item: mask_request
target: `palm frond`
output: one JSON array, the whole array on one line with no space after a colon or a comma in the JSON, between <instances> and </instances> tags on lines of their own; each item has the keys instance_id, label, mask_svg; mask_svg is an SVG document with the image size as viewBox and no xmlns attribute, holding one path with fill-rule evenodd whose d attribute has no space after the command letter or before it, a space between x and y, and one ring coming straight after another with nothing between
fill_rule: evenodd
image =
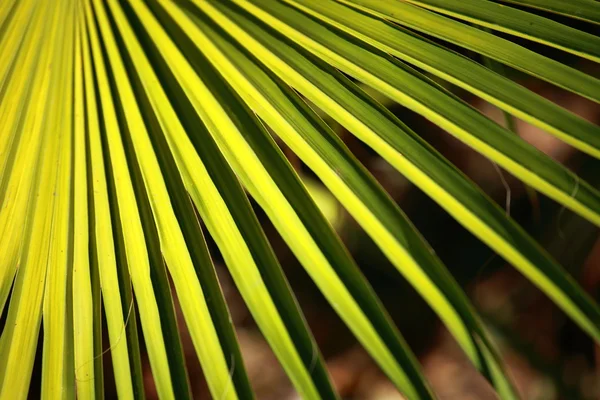
<instances>
[{"instance_id":1,"label":"palm frond","mask_svg":"<svg viewBox=\"0 0 600 400\"><path fill-rule=\"evenodd\" d=\"M409 0L410 3L481 26L527 39L566 51L592 61L599 62L600 49L600 39L596 36L570 27L555 21L513 8L503 6L489 1L469 0L458 2L449 2L442 0Z\"/></svg>"},{"instance_id":2,"label":"palm frond","mask_svg":"<svg viewBox=\"0 0 600 400\"><path fill-rule=\"evenodd\" d=\"M600 23L600 13L594 1L590 0L575 0L568 2L564 2L560 0L501 0L507 3L528 7L567 16L572 18L594 23Z\"/></svg>"},{"instance_id":3,"label":"palm frond","mask_svg":"<svg viewBox=\"0 0 600 400\"><path fill-rule=\"evenodd\" d=\"M600 343L600 309L576 281L514 220L448 160L358 85L365 84L436 124L531 187L600 227L600 193L594 186L490 119L432 80L427 73L447 81L540 128L591 157L600 158L600 128L501 75L421 34L447 41L600 103L600 80L479 28L488 28L551 46L594 62L600 61L599 38L522 10L484 0L124 0L7 0L0 4L0 80L0 311L6 320L0 339L0 399L27 398L40 332L43 338L41 397L100 398L104 396L102 353L110 351L117 393L122 398L145 397L140 345L143 339L157 392L162 399L192 397L174 303L177 299L213 398L254 398L253 392L201 225L211 234L247 307L299 394L304 398L337 398L321 354L247 194L256 201L328 302L385 373L408 399L435 398L416 358L350 254L279 147L280 140L311 169L396 268L436 312L471 361L504 400L518 397L495 345L466 294L402 210L317 112L324 112L379 155L477 237L531 280L586 332ZM598 23L599 3L578 0L579 9L562 2L507 1ZM106 320L108 343L102 346L102 315Z\"/></svg>"}]
</instances>

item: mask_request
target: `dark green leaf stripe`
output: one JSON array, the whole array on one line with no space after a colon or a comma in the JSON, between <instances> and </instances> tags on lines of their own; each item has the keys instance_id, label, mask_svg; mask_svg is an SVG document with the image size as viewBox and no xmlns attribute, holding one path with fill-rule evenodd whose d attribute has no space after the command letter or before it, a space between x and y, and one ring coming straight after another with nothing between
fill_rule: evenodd
<instances>
[{"instance_id":1,"label":"dark green leaf stripe","mask_svg":"<svg viewBox=\"0 0 600 400\"><path fill-rule=\"evenodd\" d=\"M157 116L147 95L144 90L142 81L135 70L130 54L126 50L124 43L120 43L124 60L131 80L135 90L136 97L142 111L154 149L161 167L177 219L185 237L196 270L197 276L210 302L211 318L215 325L227 363L228 369L231 373L236 391L241 398L248 399L254 397L243 363L228 309L218 282L216 274L196 215L173 156L171 152Z\"/></svg>"},{"instance_id":2,"label":"dark green leaf stripe","mask_svg":"<svg viewBox=\"0 0 600 400\"><path fill-rule=\"evenodd\" d=\"M398 156L413 158L416 150L391 151L382 145L380 152L394 165L402 165L400 170L418 185L423 188L445 208L459 216L458 220L502 254L506 258L536 281L540 282L540 277L549 285L544 288L550 294L558 295L566 301L560 304L575 312L572 316L582 323L594 337L598 338L598 324L600 313L591 300L581 293L576 284L554 263L515 225L507 232L506 215L497 209L491 213L487 210L494 208L488 200L475 202L469 199L469 207L464 207L464 199L473 196L475 199L482 196L478 191L472 194L473 188L462 179L456 180L456 169L446 170L439 175L434 186L424 179L427 175L420 173L416 176L411 164L406 164ZM272 33L267 33L252 22L239 11L228 12L228 8L220 7L236 24L230 23L219 17L219 23L263 62L268 62L268 67L335 118L340 117L339 122L345 124L354 121L341 119L345 109L332 106L320 93L313 93L315 85L308 91L301 91L307 76L313 81L321 77L317 87L330 89L336 80L332 70L319 74L314 66L314 62L310 62L296 50L286 45ZM360 93L356 90L350 92L346 90L337 94L336 101L342 104L353 103ZM434 160L441 160L440 156L436 155L428 162L418 158L414 161L418 167L417 171L428 171L427 174L433 174L435 170L431 166ZM578 307L569 306L572 301L586 308L587 317L576 317ZM476 227L471 209L481 215ZM441 184L445 191L452 189L452 197L437 189ZM392 143L399 141L402 136L395 135L388 139ZM366 119L365 113L357 111L351 114ZM425 155L431 151L424 145L420 153ZM307 20L302 20L302 24L317 29ZM385 129L376 129L380 134L389 131L388 124ZM491 231L484 227L490 224L498 224ZM281 59L294 67L285 69ZM293 70L297 70L301 77L290 75ZM552 274L552 279L542 278L543 274ZM454 202L452 199L460 195L461 202ZM243 36L244 29L253 36ZM381 123L382 119L374 116L376 123ZM513 134L503 130L509 136L518 140ZM501 129L492 123L493 129ZM335 93L339 88L327 93ZM299 15L294 18L299 19L303 16ZM460 210L453 208L460 205ZM279 63L274 57L280 58ZM521 252L514 250L519 247ZM591 193L596 193L590 188Z\"/></svg>"},{"instance_id":3,"label":"dark green leaf stripe","mask_svg":"<svg viewBox=\"0 0 600 400\"><path fill-rule=\"evenodd\" d=\"M516 4L517 5L530 7L536 9L548 11L574 18L598 24L600 24L600 4L595 0L571 0L567 1L563 0L500 0L506 3Z\"/></svg>"},{"instance_id":4,"label":"dark green leaf stripe","mask_svg":"<svg viewBox=\"0 0 600 400\"><path fill-rule=\"evenodd\" d=\"M571 145L600 159L600 128L593 124L571 113L527 89L467 58L410 34L378 19L371 18L335 2L326 0L319 2L313 2L309 0L289 0L291 4L303 5L302 9L370 44L401 59L451 82L475 94L521 119L531 123L555 135Z\"/></svg>"},{"instance_id":5,"label":"dark green leaf stripe","mask_svg":"<svg viewBox=\"0 0 600 400\"><path fill-rule=\"evenodd\" d=\"M196 374L187 367L192 357L199 362L210 397L221 400L255 399L225 298L212 257L222 260L254 321L301 399L336 399L340 396L262 224L273 225L278 246L288 247L293 264L303 268L340 319L404 397L411 400L436 398L417 360L335 229L346 227L331 220L308 181L320 181L318 194L358 224L381 252L435 312L471 362L503 400L519 397L483 322L464 291L406 215L338 135L352 135L400 173L540 289L599 344L600 308L570 275L525 230L458 169L382 104L398 103L435 124L555 203L546 211L566 207L591 226L600 226L600 192L583 177L594 169L582 163L579 176L521 139L508 122L517 117L580 150L587 161L600 161L600 128L503 76L503 64L600 104L600 80L511 42L548 46L592 62L600 62L600 39L590 32L600 24L600 3L590 0L63 0L0 0L0 273L0 399L25 400L39 385L41 397L89 400L115 395L124 399L188 399L196 395ZM503 110L509 130L494 122L454 93L458 87ZM203 227L214 242L215 255L210 254ZM316 177L304 181L306 166ZM112 376L105 375L107 352ZM576 236L558 246L567 249ZM34 375L39 358L41 378Z\"/></svg>"},{"instance_id":6,"label":"dark green leaf stripe","mask_svg":"<svg viewBox=\"0 0 600 400\"><path fill-rule=\"evenodd\" d=\"M274 145L248 110L212 70L210 66L201 54L191 50L194 44L174 27L178 26L170 22L166 15L162 15L164 25L176 39L177 44L182 48L196 71L202 71L202 75L209 77L206 82L212 93L224 107L230 108L228 114L243 136L238 137L248 143L249 147L262 161L267 176L254 166L251 154L238 151L245 146L231 146L227 140L233 137L233 132L229 130L226 137L216 130L211 132L223 152L248 190L265 210L291 247L302 264L306 266L311 275L318 278L317 283L322 289L326 296L332 298L334 307L350 313L345 318L351 328L355 325L360 327L359 333L372 335L375 331L361 322L365 318L354 311L357 307L344 291L340 291L341 282L329 265L322 262L332 257L330 264L340 268L347 264L353 266L352 262L341 246L309 197L285 163L273 164L264 160L277 160L281 155L275 151ZM400 352L408 368L408 379L404 377L404 391L427 397L428 391L416 368L414 359L405 356L407 350ZM320 245L325 246L324 255L320 255L321 250L307 239L311 231L320 238ZM275 178L272 184L282 191L283 197L269 188L269 181ZM296 216L289 211L304 216L303 225L298 225ZM166 6L171 15L177 16L177 9ZM364 343L368 346L378 345L375 338ZM296 202L296 206L288 203L292 200ZM381 354L381 348L376 354Z\"/></svg>"},{"instance_id":7,"label":"dark green leaf stripe","mask_svg":"<svg viewBox=\"0 0 600 400\"><path fill-rule=\"evenodd\" d=\"M121 134L125 154L132 181L135 197L138 207L145 239L147 244L150 267L150 274L160 315L160 326L163 331L165 342L169 344L166 349L173 386L174 396L178 399L191 399L191 392L179 333L179 329L173 306L173 302L161 249L157 224L151 209L149 194L145 187L141 168L135 155L136 151L127 122L126 113L131 115L132 110L126 110L124 104L121 103L115 76L111 70L107 68L109 83L115 103L115 111ZM97 19L106 18L105 10L96 10ZM111 37L105 32L102 36L107 39ZM104 57L109 58L105 50ZM113 66L117 63L113 60ZM97 15L102 13L101 18ZM108 28L108 24L103 27Z\"/></svg>"},{"instance_id":8,"label":"dark green leaf stripe","mask_svg":"<svg viewBox=\"0 0 600 400\"><path fill-rule=\"evenodd\" d=\"M121 242L119 238L120 222L116 215L110 211L110 203L113 189L109 190L111 180L107 181L106 175L111 174L111 168L106 169L102 149L102 131L104 127L104 120L101 116L101 102L98 96L98 85L94 75L91 45L84 13L80 13L80 32L81 36L86 110L85 117L86 143L86 153L90 190L94 195L89 197L90 240L90 266L97 266L102 292L102 299L107 322L107 327L116 387L119 396L140 398L144 396L137 327L137 316L131 288L131 282L125 263L117 264L117 259L121 260L122 253L117 253ZM113 224L115 227L113 238Z\"/></svg>"},{"instance_id":9,"label":"dark green leaf stripe","mask_svg":"<svg viewBox=\"0 0 600 400\"><path fill-rule=\"evenodd\" d=\"M390 20L418 31L447 41L476 52L521 71L525 72L565 89L581 95L596 102L600 102L600 81L582 72L536 53L516 44L484 31L402 1L388 0L336 0Z\"/></svg>"},{"instance_id":10,"label":"dark green leaf stripe","mask_svg":"<svg viewBox=\"0 0 600 400\"><path fill-rule=\"evenodd\" d=\"M135 171L128 164L126 156L123 127L119 123L118 111L122 100L119 96L126 95L125 88L116 96L112 93L111 78L113 73L118 73L119 60L115 56L115 45L107 26L103 23L97 2L88 5L86 12L88 28L98 87L98 93L102 107L102 120L105 126L101 127L103 155L107 173L108 188L113 224L117 238L115 249L118 265L128 285L129 276L138 313L148 354L149 362L155 381L157 393L164 398L174 398L173 376L164 337L168 334L161 327L160 307L157 301L157 292L161 289L154 287L152 280L152 257L148 250L148 238L144 234L144 219L140 212L135 193Z\"/></svg>"},{"instance_id":11,"label":"dark green leaf stripe","mask_svg":"<svg viewBox=\"0 0 600 400\"><path fill-rule=\"evenodd\" d=\"M163 89L178 116L169 118L170 125L178 117L182 125L180 129L189 132L190 145L204 165L211 179L210 183L192 187L189 180L186 184L202 218L219 246L234 278L258 324L300 391L311 398L317 387L325 398L335 398L319 353L273 253L242 189L212 137L197 113L194 104L187 100L188 94L160 54L164 47L158 49L154 43L165 43L166 34L147 8L136 2L132 2L129 14L145 52L162 85ZM191 148L183 148L173 141L175 132L170 131L170 146L181 169L185 156L182 152L189 152ZM223 219L225 209L239 234L239 239L234 237ZM171 29L163 11L156 5L151 5L157 17ZM163 120L165 112L174 113L169 107L162 107L163 103L155 103L155 108L159 107ZM205 197L213 191L210 185L214 185L219 197ZM280 318L284 325L269 325L274 318ZM294 358L298 353L303 369L299 370ZM273 301L275 317L271 314L269 301ZM157 34L161 34L162 42L153 42ZM256 267L245 262L246 253ZM306 378L314 380L315 386L307 384ZM188 169L195 176L202 171ZM173 52L175 48L171 43L169 51ZM244 245L239 247L239 240L243 240ZM194 180L193 176L188 175L186 179ZM255 272L250 268L259 268ZM149 78L148 71L144 77ZM290 348L288 343L295 345ZM154 27L148 31L148 26Z\"/></svg>"},{"instance_id":12,"label":"dark green leaf stripe","mask_svg":"<svg viewBox=\"0 0 600 400\"><path fill-rule=\"evenodd\" d=\"M565 25L531 13L491 2L487 0L465 0L450 2L442 0L404 0L410 3L456 18L460 19L498 31L507 33L525 38L557 48L596 62L600 62L600 37L569 27Z\"/></svg>"},{"instance_id":13,"label":"dark green leaf stripe","mask_svg":"<svg viewBox=\"0 0 600 400\"><path fill-rule=\"evenodd\" d=\"M361 46L348 40L343 33L321 25L299 12L279 3L257 0L260 7L239 1L241 5L270 23L285 35L292 38L318 56L349 74L381 91L388 96L419 113L487 156L518 177L537 189L600 225L600 194L586 183L578 179L574 174L505 129L494 123L471 107L433 86L428 84L403 68L394 60L366 44ZM253 29L257 36L272 41L272 36ZM237 14L232 14L236 18L243 21ZM244 20L244 27L251 26Z\"/></svg>"},{"instance_id":14,"label":"dark green leaf stripe","mask_svg":"<svg viewBox=\"0 0 600 400\"><path fill-rule=\"evenodd\" d=\"M194 20L202 29L206 36L198 35L194 36L197 46L202 49L243 98L302 159L323 179L325 183L380 246L391 257L391 245L374 226L381 225L405 247L411 249L416 262L424 266L425 270L442 271L442 267L419 237L415 235L411 224L406 221L405 217L368 173L364 170L330 129L291 91L286 89L279 80L257 65L257 60L227 39L221 39L222 33L191 6L190 10L198 17ZM475 336L483 335L482 331L472 317L472 310L452 279L443 271L429 277L439 284L452 305L450 311L445 311L434 301L430 291L421 285L422 294L431 301L442 317L452 326L449 312L458 314L459 324L466 325L463 329ZM468 352L473 344L478 345L478 339L468 338L471 344L464 347ZM465 340L459 330L453 330L465 345ZM345 279L349 288L357 287L351 280ZM344 265L349 263L342 258L334 264ZM339 272L349 277L353 275L338 267ZM211 48L207 38L215 42L217 48ZM363 308L374 309L363 301ZM358 300L366 297L359 292ZM493 359L488 360L493 364L498 361ZM291 200L300 196L287 197ZM480 363L475 355L474 362ZM370 311L367 315L377 315ZM397 226L404 226L400 231ZM304 222L308 226L315 225ZM262 159L272 159L266 156Z\"/></svg>"},{"instance_id":15,"label":"dark green leaf stripe","mask_svg":"<svg viewBox=\"0 0 600 400\"><path fill-rule=\"evenodd\" d=\"M284 160L283 156L272 141L250 116L247 110L243 127L252 127L244 137L262 160L270 160L264 164L271 176L312 236L318 240L317 244L358 304L364 310L364 314L377 329L392 352L414 382L422 380L413 357L389 319L385 314L369 286L331 228L322 216L293 172ZM312 112L305 106L300 110L302 102L291 91L283 92L258 68L255 77L269 86L263 87L260 95L268 93L269 99L286 116L295 117L295 123L303 124L304 128L315 130L314 126L305 124L315 123L322 127L322 121L316 121ZM361 335L361 322L350 315L328 291L328 283L323 281L320 273L315 273L310 264L305 264L307 270L351 329L356 329L358 340L365 340ZM228 42L220 37L223 33L196 10L194 20L202 29L204 33L218 44L226 46L230 51L236 51ZM197 39L193 41L210 58L219 72L224 73L223 65L214 60L215 52ZM273 198L263 199L259 196L255 196L275 222L278 218L276 209L269 208L268 204L273 202ZM297 249L286 232L291 222L288 218L284 225L274 222L294 252ZM310 138L311 143L328 142L316 131ZM342 158L336 169L340 175L348 168L347 163ZM268 123L273 122L273 118L261 111L256 110ZM418 391L422 392L422 396L428 396L425 386L415 385ZM243 63L244 53L235 53L235 58ZM372 349L372 343L364 342L367 349ZM297 256L302 261L306 258L298 251ZM256 67L251 63L246 62L245 67ZM314 120L306 122L307 113ZM373 355L377 360L381 356L374 351ZM236 111L236 115L242 115L240 106L240 111ZM271 126L277 130L281 126ZM241 93L247 102L248 97ZM322 154L326 149L319 149ZM328 139L333 140L332 134ZM290 96L295 103L291 103Z\"/></svg>"}]
</instances>

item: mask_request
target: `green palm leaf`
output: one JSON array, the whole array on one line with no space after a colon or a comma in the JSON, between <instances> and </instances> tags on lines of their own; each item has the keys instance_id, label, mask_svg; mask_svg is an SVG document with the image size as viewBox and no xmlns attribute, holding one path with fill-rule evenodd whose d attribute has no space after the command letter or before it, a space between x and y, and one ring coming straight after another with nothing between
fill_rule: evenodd
<instances>
[{"instance_id":1,"label":"green palm leaf","mask_svg":"<svg viewBox=\"0 0 600 400\"><path fill-rule=\"evenodd\" d=\"M598 24L600 23L600 12L595 1L593 0L575 0L567 2L559 0L502 0L508 3L524 6L551 12L567 16L573 18Z\"/></svg>"},{"instance_id":2,"label":"green palm leaf","mask_svg":"<svg viewBox=\"0 0 600 400\"><path fill-rule=\"evenodd\" d=\"M517 44L472 26L463 24L454 20L402 1L390 0L338 0L369 13L381 16L401 25L455 44L495 60L499 62L597 102L600 102L600 80L594 78L559 62L531 51Z\"/></svg>"},{"instance_id":3,"label":"green palm leaf","mask_svg":"<svg viewBox=\"0 0 600 400\"><path fill-rule=\"evenodd\" d=\"M571 276L512 219L445 158L356 84L361 81L433 122L532 187L600 227L600 194L597 189L431 80L422 70L464 89L596 158L600 157L600 128L470 59L419 35L417 31L464 47L600 103L600 80L465 23L530 39L597 62L599 38L525 11L484 0L457 2L442 0L65 0L61 1L13 0L0 3L0 68L0 310L6 319L0 339L0 399L27 398L40 332L43 340L41 392L43 397L100 398L104 396L102 353L110 351L117 393L122 398L144 398L141 349L143 339L157 393L162 399L192 397L174 304L175 295L213 398L254 398L230 316L200 224L205 224L253 318L302 398L338 398L319 350L247 195L256 201L331 306L399 390L409 399L435 398L416 359L352 257L275 141L284 142L317 176L446 325L468 357L504 399L518 398L492 339L463 290L400 208L311 106L315 105L382 157L459 222L537 285L599 344L600 309ZM572 2L507 1L594 22L600 14L598 2ZM102 344L102 314L106 318L107 343Z\"/></svg>"},{"instance_id":4,"label":"green palm leaf","mask_svg":"<svg viewBox=\"0 0 600 400\"><path fill-rule=\"evenodd\" d=\"M541 17L516 9L500 5L490 1L470 0L458 2L449 2L442 0L408 0L413 4L482 26L528 39L572 53L596 62L600 61L600 39L594 35L583 32L546 18Z\"/></svg>"}]
</instances>

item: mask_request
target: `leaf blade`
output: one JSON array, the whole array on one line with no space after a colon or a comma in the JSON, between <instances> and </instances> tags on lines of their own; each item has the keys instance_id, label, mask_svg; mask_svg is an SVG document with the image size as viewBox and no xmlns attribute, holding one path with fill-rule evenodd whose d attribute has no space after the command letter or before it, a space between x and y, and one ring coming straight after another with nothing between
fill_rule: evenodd
<instances>
[{"instance_id":1,"label":"leaf blade","mask_svg":"<svg viewBox=\"0 0 600 400\"><path fill-rule=\"evenodd\" d=\"M416 30L439 38L476 52L501 63L539 78L555 85L583 96L595 102L600 102L600 81L582 72L536 53L509 41L467 25L452 20L432 12L401 1L385 0L336 0L366 12L371 13Z\"/></svg>"},{"instance_id":2,"label":"leaf blade","mask_svg":"<svg viewBox=\"0 0 600 400\"><path fill-rule=\"evenodd\" d=\"M316 3L305 0L289 0L288 2L324 21L376 47L381 50L438 76L474 94L525 121L539 127L581 150L597 158L600 158L600 128L593 124L571 113L527 89L467 58L443 48L411 33L397 29L382 21L371 18L333 1L325 1Z\"/></svg>"},{"instance_id":3,"label":"leaf blade","mask_svg":"<svg viewBox=\"0 0 600 400\"><path fill-rule=\"evenodd\" d=\"M600 62L600 38L593 35L540 16L531 13L488 1L466 0L459 2L445 2L438 0L404 0L412 4L469 22L502 32L521 37L559 49L596 62Z\"/></svg>"},{"instance_id":4,"label":"leaf blade","mask_svg":"<svg viewBox=\"0 0 600 400\"><path fill-rule=\"evenodd\" d=\"M494 212L492 220L481 219L469 209L449 195L447 191L451 189L454 196L458 195L470 185L465 185L464 179L457 179L457 173L446 170L443 174L444 178L433 181L426 176L434 171L427 168L427 163L419 162L417 169L402 159L411 153L405 150L400 152L388 150L381 154L386 158L393 157L392 164L400 167L403 174L409 172L415 178L414 182L439 201L441 205L458 216L458 221L467 218L464 225L498 251L516 266L532 278L541 278L536 265L543 265L546 273L552 274L552 278L541 277L546 289L554 298L571 312L573 317L588 330L592 336L598 338L597 325L598 315L597 307L581 291L573 281L536 245L512 223L511 228L511 235L505 235L506 224L501 228L493 228L490 232L499 232L491 240L481 233L481 229L486 230L486 224L499 223L506 218L497 208L491 207ZM244 44L253 43L252 51L256 54L260 54L261 60L270 61L272 57L257 44L255 38L260 38L264 46L266 38L255 29L251 29L253 38L242 30L235 30L235 37ZM492 204L488 199L481 199L481 193L475 194L470 188L470 195L461 195L462 199L469 199L471 208L478 203L480 210L488 210ZM288 67L283 74L284 66L274 62L268 66L284 78L292 73ZM514 241L512 234L516 234L524 242L519 245L525 246L524 254L513 252ZM447 185L442 191L439 183L451 176L454 183L459 185L453 189ZM338 116L344 113L343 109L337 108L327 112L331 115ZM322 102L318 96L310 100L319 103L321 108L327 107L327 103ZM438 161L438 167L449 164L443 162L439 165L440 155L430 158L430 162ZM298 88L303 84L300 79L291 84ZM420 150L422 156L432 151L425 145L426 151ZM295 67L299 68L306 63L295 63ZM286 54L279 50L278 56L282 57ZM557 282L562 282L563 288L556 286ZM302 24L306 27L307 21L303 19ZM248 24L244 24L245 29L250 29ZM420 169L428 170L426 175ZM311 92L303 91L308 96ZM578 305L573 308L573 301ZM237 23L241 23L239 19L235 19ZM392 143L395 139L389 138ZM569 294L565 295L564 289ZM311 29L316 28L312 24Z\"/></svg>"},{"instance_id":5,"label":"leaf blade","mask_svg":"<svg viewBox=\"0 0 600 400\"><path fill-rule=\"evenodd\" d=\"M502 0L502 1L518 5L530 7L536 9L544 10L548 11L593 23L600 24L600 8L596 2L591 0L574 0L567 2L559 0Z\"/></svg>"},{"instance_id":6,"label":"leaf blade","mask_svg":"<svg viewBox=\"0 0 600 400\"><path fill-rule=\"evenodd\" d=\"M178 166L182 170L187 189L208 229L220 248L231 273L259 326L298 389L307 393L316 393L314 385L309 381L307 369L312 369L314 374L326 380L320 385L328 385L328 380L321 363L312 337L308 335L303 318L299 312L294 298L290 294L289 287L271 250L267 243L245 196L229 167L202 126L204 121L197 116L196 105L180 99L193 98L180 80L182 76L191 77L196 74L172 75L178 68L185 67L187 63L155 19L150 10L135 2L130 2L153 43L160 47L146 50L161 79L169 81L169 85L164 86L183 126L176 121L169 128L167 137ZM165 59L156 56L158 51L169 56ZM195 134L188 137L183 128ZM326 395L334 397L333 392L325 390ZM279 315L280 309L287 311ZM306 382L302 387L298 382Z\"/></svg>"}]
</instances>

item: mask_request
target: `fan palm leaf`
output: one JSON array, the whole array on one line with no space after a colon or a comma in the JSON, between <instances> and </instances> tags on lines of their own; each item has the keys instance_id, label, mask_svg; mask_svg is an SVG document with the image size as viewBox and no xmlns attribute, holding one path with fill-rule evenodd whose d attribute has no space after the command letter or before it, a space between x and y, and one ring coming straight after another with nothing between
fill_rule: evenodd
<instances>
[{"instance_id":1,"label":"fan palm leaf","mask_svg":"<svg viewBox=\"0 0 600 400\"><path fill-rule=\"evenodd\" d=\"M435 398L418 362L350 254L277 144L282 141L308 166L442 320L475 367L489 380L503 400L518 397L494 344L466 294L401 209L319 115L315 106L375 151L465 227L539 287L596 342L600 342L600 308L553 258L472 181L357 84L362 82L431 121L536 190L600 227L600 192L577 175L493 121L432 80L427 73L447 81L544 130L590 156L600 158L600 128L468 58L420 35L425 34L457 45L600 103L600 80L479 28L488 28L555 47L594 62L600 61L599 38L522 10L487 1L403 0L64 0L60 1L6 0L0 6L0 80L0 310L6 319L0 339L0 399L27 398L39 337L43 338L41 397L100 398L104 396L102 354L110 351L117 393L122 398L145 397L140 348L143 339L159 398L192 397L173 299L177 299L213 398L254 398L229 313L200 224L205 224L252 316L299 394L306 398L337 398L321 354L279 263L247 196L255 200L335 311L399 390L409 399ZM508 1L597 23L599 3L582 0L573 3ZM102 343L102 315L109 335L106 350Z\"/></svg>"}]
</instances>

